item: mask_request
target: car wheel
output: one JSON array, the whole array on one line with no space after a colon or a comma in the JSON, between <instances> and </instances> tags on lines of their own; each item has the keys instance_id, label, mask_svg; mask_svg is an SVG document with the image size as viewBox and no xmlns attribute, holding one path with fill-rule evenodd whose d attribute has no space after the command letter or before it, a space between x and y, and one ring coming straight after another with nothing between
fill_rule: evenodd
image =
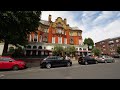
<instances>
[{"instance_id":1,"label":"car wheel","mask_svg":"<svg viewBox=\"0 0 120 90\"><path fill-rule=\"evenodd\" d=\"M14 66L13 67L14 72L15 71L19 69L20 68L16 65Z\"/></svg>"},{"instance_id":2,"label":"car wheel","mask_svg":"<svg viewBox=\"0 0 120 90\"><path fill-rule=\"evenodd\" d=\"M70 67L71 65L69 61L67 64L67 67Z\"/></svg>"},{"instance_id":3,"label":"car wheel","mask_svg":"<svg viewBox=\"0 0 120 90\"><path fill-rule=\"evenodd\" d=\"M107 63L107 61L104 62Z\"/></svg>"},{"instance_id":4,"label":"car wheel","mask_svg":"<svg viewBox=\"0 0 120 90\"><path fill-rule=\"evenodd\" d=\"M96 64L98 64L97 60L95 63Z\"/></svg>"},{"instance_id":5,"label":"car wheel","mask_svg":"<svg viewBox=\"0 0 120 90\"><path fill-rule=\"evenodd\" d=\"M79 64L80 64L79 60L78 63Z\"/></svg>"},{"instance_id":6,"label":"car wheel","mask_svg":"<svg viewBox=\"0 0 120 90\"><path fill-rule=\"evenodd\" d=\"M115 60L113 60L112 63L115 63Z\"/></svg>"},{"instance_id":7,"label":"car wheel","mask_svg":"<svg viewBox=\"0 0 120 90\"><path fill-rule=\"evenodd\" d=\"M41 66L40 64L40 68L44 68Z\"/></svg>"},{"instance_id":8,"label":"car wheel","mask_svg":"<svg viewBox=\"0 0 120 90\"><path fill-rule=\"evenodd\" d=\"M49 62L47 65L46 63L46 68L50 69L51 68L51 64Z\"/></svg>"},{"instance_id":9,"label":"car wheel","mask_svg":"<svg viewBox=\"0 0 120 90\"><path fill-rule=\"evenodd\" d=\"M88 62L85 62L85 65L88 65Z\"/></svg>"}]
</instances>

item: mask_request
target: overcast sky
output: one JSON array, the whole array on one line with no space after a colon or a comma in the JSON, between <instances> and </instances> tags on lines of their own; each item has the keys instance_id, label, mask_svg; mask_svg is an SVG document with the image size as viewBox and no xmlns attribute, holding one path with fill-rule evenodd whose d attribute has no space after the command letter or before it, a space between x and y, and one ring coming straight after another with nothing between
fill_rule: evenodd
<instances>
[{"instance_id":1,"label":"overcast sky","mask_svg":"<svg viewBox=\"0 0 120 90\"><path fill-rule=\"evenodd\" d=\"M49 14L52 15L52 21L54 22L57 17L62 17L63 19L66 18L67 20L67 25L68 23L71 27L75 27L76 26L84 32L82 32L83 40L88 37L92 38L95 43L102 40L109 38L117 37L120 36L120 11L42 11L41 19L44 20L48 20L48 16Z\"/></svg>"}]
</instances>

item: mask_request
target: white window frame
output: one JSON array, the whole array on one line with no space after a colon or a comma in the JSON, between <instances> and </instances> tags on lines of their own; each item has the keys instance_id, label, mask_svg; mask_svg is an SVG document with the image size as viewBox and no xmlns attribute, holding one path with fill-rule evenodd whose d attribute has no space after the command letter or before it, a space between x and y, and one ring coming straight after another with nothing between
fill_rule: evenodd
<instances>
[{"instance_id":1,"label":"white window frame","mask_svg":"<svg viewBox=\"0 0 120 90\"><path fill-rule=\"evenodd\" d=\"M61 33L62 32L61 29L58 29L58 33Z\"/></svg>"},{"instance_id":2,"label":"white window frame","mask_svg":"<svg viewBox=\"0 0 120 90\"><path fill-rule=\"evenodd\" d=\"M81 45L82 44L82 40L80 38L79 40L79 45Z\"/></svg>"},{"instance_id":3,"label":"white window frame","mask_svg":"<svg viewBox=\"0 0 120 90\"><path fill-rule=\"evenodd\" d=\"M62 29L62 34L64 34L64 31Z\"/></svg>"},{"instance_id":4,"label":"white window frame","mask_svg":"<svg viewBox=\"0 0 120 90\"><path fill-rule=\"evenodd\" d=\"M81 32L78 32L78 36L81 36L80 33Z\"/></svg>"},{"instance_id":5,"label":"white window frame","mask_svg":"<svg viewBox=\"0 0 120 90\"><path fill-rule=\"evenodd\" d=\"M55 37L52 37L52 43L55 43Z\"/></svg>"},{"instance_id":6,"label":"white window frame","mask_svg":"<svg viewBox=\"0 0 120 90\"><path fill-rule=\"evenodd\" d=\"M66 31L64 31L65 33L66 36Z\"/></svg>"},{"instance_id":7,"label":"white window frame","mask_svg":"<svg viewBox=\"0 0 120 90\"><path fill-rule=\"evenodd\" d=\"M119 42L119 40L116 40L116 42Z\"/></svg>"},{"instance_id":8,"label":"white window frame","mask_svg":"<svg viewBox=\"0 0 120 90\"><path fill-rule=\"evenodd\" d=\"M42 35L40 35L40 42L42 42Z\"/></svg>"},{"instance_id":9,"label":"white window frame","mask_svg":"<svg viewBox=\"0 0 120 90\"><path fill-rule=\"evenodd\" d=\"M31 33L30 35L29 38L30 36L29 40L31 43Z\"/></svg>"},{"instance_id":10,"label":"white window frame","mask_svg":"<svg viewBox=\"0 0 120 90\"><path fill-rule=\"evenodd\" d=\"M62 37L58 37L58 43L61 44L62 44Z\"/></svg>"},{"instance_id":11,"label":"white window frame","mask_svg":"<svg viewBox=\"0 0 120 90\"><path fill-rule=\"evenodd\" d=\"M38 34L35 34L34 33L34 38L35 40L35 35L36 35L36 37L37 41L33 41L36 42L38 42L38 38Z\"/></svg>"},{"instance_id":12,"label":"white window frame","mask_svg":"<svg viewBox=\"0 0 120 90\"><path fill-rule=\"evenodd\" d=\"M48 33L48 29L44 29L44 32Z\"/></svg>"},{"instance_id":13,"label":"white window frame","mask_svg":"<svg viewBox=\"0 0 120 90\"><path fill-rule=\"evenodd\" d=\"M38 41L38 34L37 36L37 43Z\"/></svg>"},{"instance_id":14,"label":"white window frame","mask_svg":"<svg viewBox=\"0 0 120 90\"><path fill-rule=\"evenodd\" d=\"M67 38L64 38L64 44L67 44Z\"/></svg>"}]
</instances>

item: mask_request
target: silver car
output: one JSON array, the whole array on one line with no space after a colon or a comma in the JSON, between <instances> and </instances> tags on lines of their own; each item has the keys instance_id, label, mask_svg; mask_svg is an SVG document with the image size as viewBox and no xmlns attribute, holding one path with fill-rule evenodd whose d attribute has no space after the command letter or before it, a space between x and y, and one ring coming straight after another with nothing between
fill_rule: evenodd
<instances>
[{"instance_id":1,"label":"silver car","mask_svg":"<svg viewBox=\"0 0 120 90\"><path fill-rule=\"evenodd\" d=\"M115 62L114 58L113 58L110 56L104 55L99 57L98 56L97 61L100 63L114 63Z\"/></svg>"}]
</instances>

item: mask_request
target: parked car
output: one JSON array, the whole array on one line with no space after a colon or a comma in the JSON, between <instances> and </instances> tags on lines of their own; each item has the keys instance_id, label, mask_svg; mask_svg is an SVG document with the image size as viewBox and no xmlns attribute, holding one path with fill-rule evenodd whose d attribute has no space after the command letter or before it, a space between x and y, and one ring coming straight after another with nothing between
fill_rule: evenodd
<instances>
[{"instance_id":1,"label":"parked car","mask_svg":"<svg viewBox=\"0 0 120 90\"><path fill-rule=\"evenodd\" d=\"M99 57L98 56L97 61L100 63L114 63L115 62L114 58L113 58L110 56L104 55Z\"/></svg>"},{"instance_id":2,"label":"parked car","mask_svg":"<svg viewBox=\"0 0 120 90\"><path fill-rule=\"evenodd\" d=\"M113 54L113 58L120 58L120 54L115 54L114 56Z\"/></svg>"},{"instance_id":3,"label":"parked car","mask_svg":"<svg viewBox=\"0 0 120 90\"><path fill-rule=\"evenodd\" d=\"M13 58L5 56L1 56L0 59L0 69L11 69L15 70L22 69L26 68L26 62L25 62L22 60L16 60Z\"/></svg>"},{"instance_id":4,"label":"parked car","mask_svg":"<svg viewBox=\"0 0 120 90\"><path fill-rule=\"evenodd\" d=\"M87 65L90 64L97 64L98 63L96 59L90 56L84 56L86 57L81 57L78 59L78 63L81 64Z\"/></svg>"},{"instance_id":5,"label":"parked car","mask_svg":"<svg viewBox=\"0 0 120 90\"><path fill-rule=\"evenodd\" d=\"M68 66L66 67L72 66L72 61L71 60L67 60L62 57L58 56L48 56L48 57L41 61L40 66L41 68L45 67L48 68L60 66Z\"/></svg>"}]
</instances>

